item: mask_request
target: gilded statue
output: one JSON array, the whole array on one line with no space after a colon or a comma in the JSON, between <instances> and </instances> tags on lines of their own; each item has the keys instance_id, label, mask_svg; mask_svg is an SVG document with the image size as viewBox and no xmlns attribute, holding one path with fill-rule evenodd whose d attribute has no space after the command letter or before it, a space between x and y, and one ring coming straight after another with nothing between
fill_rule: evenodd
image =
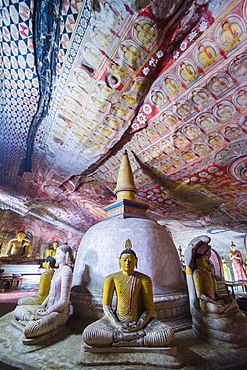
<instances>
[{"instance_id":1,"label":"gilded statue","mask_svg":"<svg viewBox=\"0 0 247 370\"><path fill-rule=\"evenodd\" d=\"M172 329L167 325L153 318L154 310L152 287L152 281L148 276L135 270L138 260L135 252L130 248L133 248L129 239L125 243L125 248L120 255L119 260L121 271L108 275L104 281L103 308L105 316L99 320L86 327L83 333L83 339L86 344L92 347L106 347L110 346L119 347L169 347L174 345L174 334ZM116 293L117 299L117 307L116 311L112 308L112 304L114 292Z\"/></svg>"},{"instance_id":2,"label":"gilded statue","mask_svg":"<svg viewBox=\"0 0 247 370\"><path fill-rule=\"evenodd\" d=\"M72 250L68 245L62 245L57 248L56 257L56 262L59 266L52 279L49 294L42 304L43 305L23 305L17 306L13 312L14 318L13 324L23 328L25 337L30 339L35 338L39 338L60 328L66 323L70 315L69 298L70 300L70 292L72 280L72 273L70 265Z\"/></svg>"},{"instance_id":3,"label":"gilded statue","mask_svg":"<svg viewBox=\"0 0 247 370\"><path fill-rule=\"evenodd\" d=\"M41 274L37 293L33 296L20 298L18 301L18 305L41 305L44 301L48 295L50 290L51 281L54 274L54 269L56 262L55 258L51 257L48 257L46 261L43 263L43 267L44 267L46 271Z\"/></svg>"},{"instance_id":4,"label":"gilded statue","mask_svg":"<svg viewBox=\"0 0 247 370\"><path fill-rule=\"evenodd\" d=\"M5 248L3 248L4 250L1 254L1 260L5 261L12 260L22 259L26 259L32 256L31 241L26 237L26 233L23 231L18 231L15 237L9 240Z\"/></svg>"},{"instance_id":5,"label":"gilded statue","mask_svg":"<svg viewBox=\"0 0 247 370\"><path fill-rule=\"evenodd\" d=\"M54 241L53 243L52 241L52 245L51 243L46 250L45 255L45 259L49 258L47 257L51 257L55 258L56 252L57 249L59 245L58 241Z\"/></svg>"}]
</instances>

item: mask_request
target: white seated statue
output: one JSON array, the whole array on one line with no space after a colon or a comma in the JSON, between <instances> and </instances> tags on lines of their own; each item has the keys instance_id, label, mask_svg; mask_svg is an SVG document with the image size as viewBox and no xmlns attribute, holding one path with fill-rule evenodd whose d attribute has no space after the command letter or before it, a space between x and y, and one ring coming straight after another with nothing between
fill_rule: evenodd
<instances>
[{"instance_id":1,"label":"white seated statue","mask_svg":"<svg viewBox=\"0 0 247 370\"><path fill-rule=\"evenodd\" d=\"M43 336L65 325L70 315L70 305L69 307L70 292L72 280L72 272L70 266L69 266L72 253L72 249L67 245L62 245L57 248L55 259L59 266L52 279L49 294L42 304L43 305L23 305L17 306L13 312L14 318L13 324L17 323L24 328L24 334L26 338L35 338Z\"/></svg>"},{"instance_id":2,"label":"white seated statue","mask_svg":"<svg viewBox=\"0 0 247 370\"><path fill-rule=\"evenodd\" d=\"M208 236L203 235L193 239L186 249L184 254L186 266L186 272L190 303L193 330L198 336L218 344L222 343L234 346L243 345L247 340L247 320L244 314L238 307L236 300L230 294L226 288L227 295L220 296L217 290L216 280L212 274L209 261L211 254L211 247L209 244L211 240Z\"/></svg>"},{"instance_id":3,"label":"white seated statue","mask_svg":"<svg viewBox=\"0 0 247 370\"><path fill-rule=\"evenodd\" d=\"M146 275L134 270L137 264L137 258L135 253L131 248L131 242L127 239L125 248L120 255L119 262L122 271L117 272L109 275L105 278L104 284L103 303L104 317L86 327L83 333L83 340L88 346L95 347L107 347L111 346L116 347L169 347L174 346L174 334L172 328L165 324L153 318L154 308L152 288L152 280ZM117 298L117 308L115 313L112 307L112 303L114 292L116 292Z\"/></svg>"}]
</instances>

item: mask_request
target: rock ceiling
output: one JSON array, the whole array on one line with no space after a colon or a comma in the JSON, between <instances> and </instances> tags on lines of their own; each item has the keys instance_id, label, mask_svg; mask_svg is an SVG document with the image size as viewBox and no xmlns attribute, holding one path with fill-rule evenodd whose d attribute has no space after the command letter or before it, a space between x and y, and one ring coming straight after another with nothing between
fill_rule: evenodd
<instances>
[{"instance_id":1,"label":"rock ceiling","mask_svg":"<svg viewBox=\"0 0 247 370\"><path fill-rule=\"evenodd\" d=\"M165 224L173 221L194 227L217 226L242 232L247 230L247 202L246 197L247 175L247 82L246 74L247 60L246 42L247 36L247 5L244 0L230 1L133 0L85 1L74 0L36 1L35 8L33 1L3 0L2 49L2 106L0 169L0 208L24 215L31 215L59 227L82 232L105 217L103 207L116 200L114 190L123 150L127 149L131 163L138 192L135 198L149 204L148 216Z\"/></svg>"}]
</instances>

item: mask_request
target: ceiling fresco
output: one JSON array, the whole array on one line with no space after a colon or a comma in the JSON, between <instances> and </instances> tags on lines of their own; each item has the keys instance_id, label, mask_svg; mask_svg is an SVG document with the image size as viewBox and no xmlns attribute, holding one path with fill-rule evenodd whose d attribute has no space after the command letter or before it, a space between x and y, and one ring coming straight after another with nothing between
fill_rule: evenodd
<instances>
[{"instance_id":1,"label":"ceiling fresco","mask_svg":"<svg viewBox=\"0 0 247 370\"><path fill-rule=\"evenodd\" d=\"M128 0L58 1L26 1L3 0L2 19L1 63L2 119L0 130L1 143L0 160L0 208L24 215L37 217L57 227L81 233L106 217L102 208L116 200L114 189L123 151L127 148L137 189L136 199L149 204L148 216L165 225L175 221L180 225L192 227L221 227L245 233L247 229L247 78L246 74L247 62L247 3L243 0L206 1Z\"/></svg>"}]
</instances>

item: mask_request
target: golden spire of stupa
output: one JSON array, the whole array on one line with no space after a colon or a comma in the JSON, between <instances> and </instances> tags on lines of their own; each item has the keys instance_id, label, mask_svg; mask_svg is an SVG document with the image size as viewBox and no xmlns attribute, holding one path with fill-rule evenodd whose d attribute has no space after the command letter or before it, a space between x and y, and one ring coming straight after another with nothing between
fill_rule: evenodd
<instances>
[{"instance_id":1,"label":"golden spire of stupa","mask_svg":"<svg viewBox=\"0 0 247 370\"><path fill-rule=\"evenodd\" d=\"M130 200L134 200L135 198L135 194L137 190L134 183L133 175L130 163L128 156L127 150L125 150L121 163L118 174L117 180L117 184L115 189L114 192L117 196L117 200L124 200L122 199Z\"/></svg>"}]
</instances>

